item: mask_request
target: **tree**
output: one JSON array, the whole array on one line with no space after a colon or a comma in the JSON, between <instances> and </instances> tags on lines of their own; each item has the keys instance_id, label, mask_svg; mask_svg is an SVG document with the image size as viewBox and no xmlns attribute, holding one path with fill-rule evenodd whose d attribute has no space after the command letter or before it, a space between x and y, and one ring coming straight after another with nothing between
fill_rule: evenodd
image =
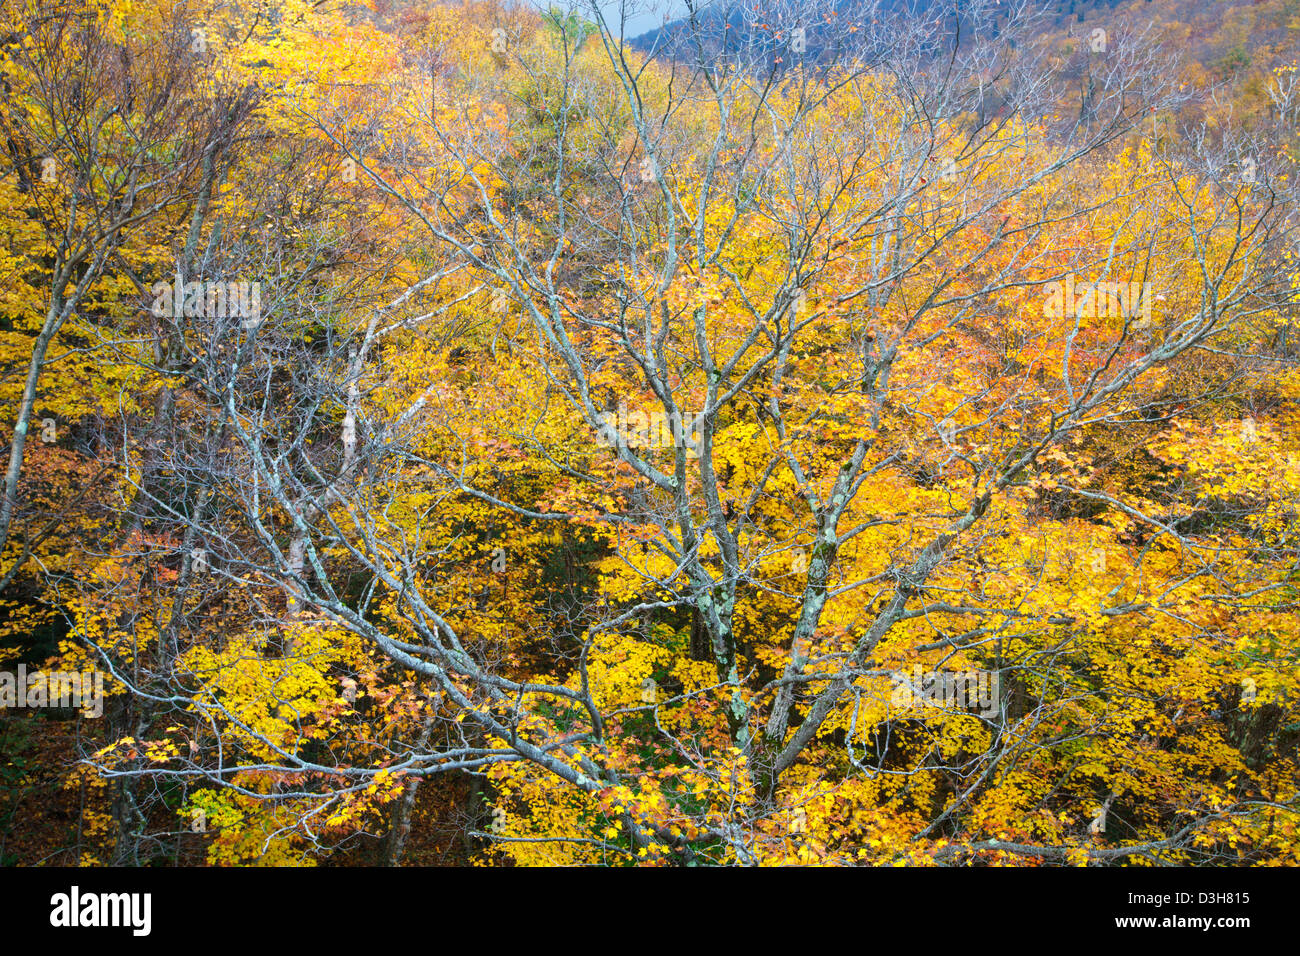
<instances>
[{"instance_id":1,"label":"tree","mask_svg":"<svg viewBox=\"0 0 1300 956\"><path fill-rule=\"evenodd\" d=\"M577 16L428 11L392 34L287 4L276 36L246 30L222 52L236 85L255 82L276 149L232 155L221 213L201 216L184 248L207 249L202 276L258 275L264 308L253 318L180 308L158 325L168 348L133 362L170 383L170 411L131 422L167 436L130 482L129 536L60 586L74 633L138 705L89 762L105 780L182 787L182 810L211 826L210 860L308 862L384 828L386 862L402 858L419 781L475 781L458 823L484 851L521 862L852 863L1295 860L1294 639L1296 381L1283 344L1294 305L1294 186L1280 142L1202 135L1151 143L1151 121L1188 101L1156 37L1120 26L1065 65L1034 19L976 4L959 19L905 19L873 3L845 30L833 4L779 7L736 42L724 22L693 14L655 61L632 53L597 5ZM119 860L152 852L143 811L119 838ZM839 40L796 44L796 29Z\"/></svg>"}]
</instances>

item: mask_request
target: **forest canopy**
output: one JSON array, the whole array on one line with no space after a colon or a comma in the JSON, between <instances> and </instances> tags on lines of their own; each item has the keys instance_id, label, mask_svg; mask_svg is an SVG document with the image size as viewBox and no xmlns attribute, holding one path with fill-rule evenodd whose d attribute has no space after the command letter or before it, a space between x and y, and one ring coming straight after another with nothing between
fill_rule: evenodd
<instances>
[{"instance_id":1,"label":"forest canopy","mask_svg":"<svg viewBox=\"0 0 1300 956\"><path fill-rule=\"evenodd\" d=\"M0 864L147 865L1300 865L1300 440L1298 3L1004 3L788 2L696 10L633 41L611 4L266 0L0 0Z\"/></svg>"}]
</instances>

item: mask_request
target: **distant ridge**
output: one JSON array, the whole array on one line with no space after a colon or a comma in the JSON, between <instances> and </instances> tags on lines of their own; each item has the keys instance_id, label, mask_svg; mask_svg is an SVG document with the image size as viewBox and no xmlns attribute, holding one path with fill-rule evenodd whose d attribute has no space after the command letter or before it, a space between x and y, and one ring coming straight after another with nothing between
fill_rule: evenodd
<instances>
[{"instance_id":1,"label":"distant ridge","mask_svg":"<svg viewBox=\"0 0 1300 956\"><path fill-rule=\"evenodd\" d=\"M780 33L800 26L805 30L806 56L821 60L832 50L844 45L855 31L870 34L873 20L885 16L924 17L945 16L953 20L977 6L996 13L998 4L968 0L715 0L699 3L696 19L703 36L720 41L725 34L726 49L777 50L784 45ZM1057 30L1106 15L1109 11L1135 8L1134 0L1043 0L1029 7L1040 17L1042 29ZM658 54L670 52L691 36L691 19L683 16L628 40L629 45L639 51ZM1212 0L1225 8L1251 0Z\"/></svg>"}]
</instances>

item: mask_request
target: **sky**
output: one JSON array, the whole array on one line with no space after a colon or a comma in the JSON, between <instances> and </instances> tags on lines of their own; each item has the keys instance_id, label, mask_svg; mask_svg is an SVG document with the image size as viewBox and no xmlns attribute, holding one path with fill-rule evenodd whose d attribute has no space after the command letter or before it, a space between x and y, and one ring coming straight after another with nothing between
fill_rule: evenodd
<instances>
[{"instance_id":1,"label":"sky","mask_svg":"<svg viewBox=\"0 0 1300 956\"><path fill-rule=\"evenodd\" d=\"M625 11L626 21L625 36L634 37L685 14L685 3L680 0L606 0L600 4L612 26L617 21L621 9Z\"/></svg>"},{"instance_id":2,"label":"sky","mask_svg":"<svg viewBox=\"0 0 1300 956\"><path fill-rule=\"evenodd\" d=\"M621 9L626 19L624 34L627 38L635 37L669 20L675 19L685 12L685 0L599 0L599 4L611 29L616 33ZM560 7L574 6L574 0L529 0L542 11L553 4ZM579 0L577 6L588 7L591 0Z\"/></svg>"}]
</instances>

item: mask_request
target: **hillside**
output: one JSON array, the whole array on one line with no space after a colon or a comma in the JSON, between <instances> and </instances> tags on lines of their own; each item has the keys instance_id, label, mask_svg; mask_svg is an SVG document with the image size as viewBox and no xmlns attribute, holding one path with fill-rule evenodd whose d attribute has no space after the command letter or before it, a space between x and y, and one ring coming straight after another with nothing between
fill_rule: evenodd
<instances>
[{"instance_id":1,"label":"hillside","mask_svg":"<svg viewBox=\"0 0 1300 956\"><path fill-rule=\"evenodd\" d=\"M4 0L0 14L0 864L25 866L35 887L53 866L210 871L222 905L247 867L918 867L968 870L962 890L1011 907L991 868L1024 867L1062 899L1069 872L1133 866L1238 892L1237 871L1300 866L1300 159L1299 1L1045 3L1032 18L1008 15L1009 4L847 0L717 7L624 45L580 12L505 1ZM283 908L326 923L319 896Z\"/></svg>"}]
</instances>

